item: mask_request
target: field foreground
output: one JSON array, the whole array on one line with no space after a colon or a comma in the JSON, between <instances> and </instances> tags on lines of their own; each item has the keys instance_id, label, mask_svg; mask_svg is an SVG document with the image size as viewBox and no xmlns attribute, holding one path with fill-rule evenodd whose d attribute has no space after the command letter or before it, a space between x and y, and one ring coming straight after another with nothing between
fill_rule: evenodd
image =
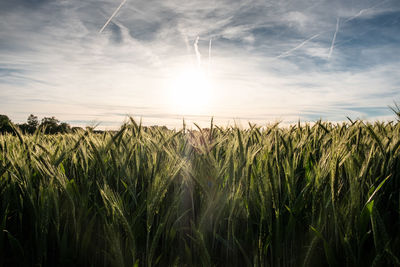
<instances>
[{"instance_id":1,"label":"field foreground","mask_svg":"<svg viewBox=\"0 0 400 267\"><path fill-rule=\"evenodd\" d=\"M0 266L243 266L392 266L400 264L400 123L366 123L358 121L340 124L318 122L314 125L294 125L285 129L275 125L264 128L252 126L248 129L211 127L195 131L140 127L133 121L116 133L97 133L81 131L74 134L45 135L39 131L32 135L22 135L18 131L13 135L0 135Z\"/></svg>"}]
</instances>

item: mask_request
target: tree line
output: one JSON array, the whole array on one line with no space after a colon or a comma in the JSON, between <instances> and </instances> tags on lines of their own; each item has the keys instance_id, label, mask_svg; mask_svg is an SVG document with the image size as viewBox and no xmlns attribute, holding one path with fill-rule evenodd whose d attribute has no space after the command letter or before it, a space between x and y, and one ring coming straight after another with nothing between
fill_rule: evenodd
<instances>
[{"instance_id":1,"label":"tree line","mask_svg":"<svg viewBox=\"0 0 400 267\"><path fill-rule=\"evenodd\" d=\"M0 134L9 133L14 133L13 127L17 128L24 134L31 134L35 133L38 129L44 132L45 134L72 133L82 130L83 131L89 131L95 133L104 133L104 131L91 126L86 126L85 128L73 126L65 122L62 122L54 117L44 117L39 121L38 117L32 114L29 115L26 122L20 124L16 124L11 121L7 115L0 114ZM161 130L165 130L169 129L165 126L141 126L144 131L146 131L150 128L153 129L158 128ZM125 123L120 126L121 129L129 125L129 123ZM118 131L112 130L106 130L109 132L116 132Z\"/></svg>"},{"instance_id":2,"label":"tree line","mask_svg":"<svg viewBox=\"0 0 400 267\"><path fill-rule=\"evenodd\" d=\"M42 129L46 134L69 133L81 127L71 127L67 122L61 122L53 116L51 117L46 117L42 118L40 122L37 116L30 114L27 119L26 123L18 124L13 124L9 117L5 115L0 115L0 133L14 133L13 126L17 127L25 134L32 134L38 129Z\"/></svg>"}]
</instances>

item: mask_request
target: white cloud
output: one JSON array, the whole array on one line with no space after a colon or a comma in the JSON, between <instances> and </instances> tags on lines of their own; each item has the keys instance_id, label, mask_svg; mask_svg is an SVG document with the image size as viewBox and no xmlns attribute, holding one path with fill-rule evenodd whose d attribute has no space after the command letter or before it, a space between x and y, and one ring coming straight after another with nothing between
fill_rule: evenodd
<instances>
[{"instance_id":1,"label":"white cloud","mask_svg":"<svg viewBox=\"0 0 400 267\"><path fill-rule=\"evenodd\" d=\"M287 13L285 17L283 19L290 23L288 24L293 27L298 27L304 29L304 28L310 21L309 17L302 13L303 12L296 11L292 11L288 13Z\"/></svg>"}]
</instances>

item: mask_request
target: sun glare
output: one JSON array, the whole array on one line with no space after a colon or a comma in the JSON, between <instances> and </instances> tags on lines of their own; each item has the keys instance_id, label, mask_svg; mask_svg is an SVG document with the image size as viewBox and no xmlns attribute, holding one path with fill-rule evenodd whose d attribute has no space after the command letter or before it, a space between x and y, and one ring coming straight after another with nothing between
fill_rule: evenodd
<instances>
[{"instance_id":1,"label":"sun glare","mask_svg":"<svg viewBox=\"0 0 400 267\"><path fill-rule=\"evenodd\" d=\"M196 114L206 112L212 100L212 85L211 80L205 71L199 67L195 68L186 68L178 72L173 78L171 82L171 101L172 108L175 112L188 115L191 114Z\"/></svg>"}]
</instances>

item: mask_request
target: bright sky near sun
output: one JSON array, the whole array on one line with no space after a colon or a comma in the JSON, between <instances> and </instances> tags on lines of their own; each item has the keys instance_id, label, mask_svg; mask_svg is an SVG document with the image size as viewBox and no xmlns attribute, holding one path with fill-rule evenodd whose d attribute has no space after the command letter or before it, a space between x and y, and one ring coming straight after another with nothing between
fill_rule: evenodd
<instances>
[{"instance_id":1,"label":"bright sky near sun","mask_svg":"<svg viewBox=\"0 0 400 267\"><path fill-rule=\"evenodd\" d=\"M6 114L15 122L23 122L32 113L40 117L54 116L73 125L83 126L100 123L100 128L118 127L129 115L142 119L145 125L165 125L176 128L182 125L182 118L207 126L212 116L217 123L225 125L235 120L244 124L248 121L260 124L277 121L287 122L324 120L341 121L348 117L375 120L393 119L394 115L387 106L400 101L400 0L335 0L285 0L277 1L255 0L186 1L168 0L159 1L135 0L0 0L0 114Z\"/></svg>"}]
</instances>

